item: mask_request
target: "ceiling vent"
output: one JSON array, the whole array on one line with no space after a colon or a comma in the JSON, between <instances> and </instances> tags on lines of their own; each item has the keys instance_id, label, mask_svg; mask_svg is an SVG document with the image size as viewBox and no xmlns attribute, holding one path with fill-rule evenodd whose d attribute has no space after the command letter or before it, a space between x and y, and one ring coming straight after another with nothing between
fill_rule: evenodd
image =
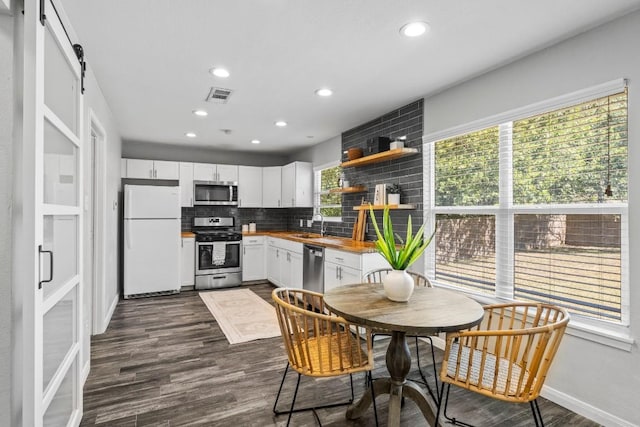
<instances>
[{"instance_id":1,"label":"ceiling vent","mask_svg":"<svg viewBox=\"0 0 640 427\"><path fill-rule=\"evenodd\" d=\"M226 104L232 92L232 90L223 88L212 87L209 92L205 101L220 104Z\"/></svg>"}]
</instances>

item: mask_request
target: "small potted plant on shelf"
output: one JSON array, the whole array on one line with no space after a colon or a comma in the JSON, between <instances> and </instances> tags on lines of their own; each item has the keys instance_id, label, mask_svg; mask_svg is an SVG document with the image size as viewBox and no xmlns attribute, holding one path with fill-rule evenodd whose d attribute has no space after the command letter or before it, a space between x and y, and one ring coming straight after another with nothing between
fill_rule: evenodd
<instances>
[{"instance_id":1,"label":"small potted plant on shelf","mask_svg":"<svg viewBox=\"0 0 640 427\"><path fill-rule=\"evenodd\" d=\"M383 229L381 233L373 208L369 208L377 239L375 243L377 251L385 258L393 270L383 279L384 293L391 301L404 302L408 301L414 290L414 282L412 278L406 271L422 254L429 245L435 235L435 230L427 239L424 235L424 223L413 235L411 215L408 218L406 238L404 240L397 235L399 242L396 241L396 236L393 231L393 227L389 213L389 208L385 207L383 214Z\"/></svg>"},{"instance_id":2,"label":"small potted plant on shelf","mask_svg":"<svg viewBox=\"0 0 640 427\"><path fill-rule=\"evenodd\" d=\"M399 205L400 203L400 196L401 190L399 184L390 184L386 190L387 194L387 200L388 198L387 204L392 205Z\"/></svg>"}]
</instances>

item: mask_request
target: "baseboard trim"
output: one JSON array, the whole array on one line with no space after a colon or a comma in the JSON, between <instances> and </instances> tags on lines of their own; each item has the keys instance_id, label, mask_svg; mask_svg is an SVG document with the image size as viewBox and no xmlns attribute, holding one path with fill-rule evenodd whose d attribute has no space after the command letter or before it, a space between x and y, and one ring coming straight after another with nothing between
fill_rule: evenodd
<instances>
[{"instance_id":1,"label":"baseboard trim","mask_svg":"<svg viewBox=\"0 0 640 427\"><path fill-rule=\"evenodd\" d=\"M610 427L636 427L637 425L591 405L565 393L545 385L542 389L541 395L545 398L576 413L597 423Z\"/></svg>"},{"instance_id":2,"label":"baseboard trim","mask_svg":"<svg viewBox=\"0 0 640 427\"><path fill-rule=\"evenodd\" d=\"M105 316L102 321L100 333L104 333L106 330L115 311L117 304L119 300L119 294L116 294Z\"/></svg>"},{"instance_id":3,"label":"baseboard trim","mask_svg":"<svg viewBox=\"0 0 640 427\"><path fill-rule=\"evenodd\" d=\"M86 381L90 372L90 361L86 361L83 367L82 372L82 382L83 388Z\"/></svg>"},{"instance_id":4,"label":"baseboard trim","mask_svg":"<svg viewBox=\"0 0 640 427\"><path fill-rule=\"evenodd\" d=\"M541 393L542 397L551 401L599 424L611 427L637 427L637 425L631 422L625 420L605 411L558 390L545 385L542 389ZM445 344L445 340L438 336L433 336L432 339L435 347L444 350Z\"/></svg>"}]
</instances>

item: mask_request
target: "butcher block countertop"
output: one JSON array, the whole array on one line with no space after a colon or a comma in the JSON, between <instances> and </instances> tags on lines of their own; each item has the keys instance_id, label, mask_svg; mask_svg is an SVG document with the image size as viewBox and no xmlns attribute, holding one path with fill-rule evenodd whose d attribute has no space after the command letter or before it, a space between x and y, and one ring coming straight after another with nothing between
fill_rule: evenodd
<instances>
[{"instance_id":1,"label":"butcher block countertop","mask_svg":"<svg viewBox=\"0 0 640 427\"><path fill-rule=\"evenodd\" d=\"M269 236L318 246L359 253L367 253L376 252L374 241L356 241L349 238L330 236L321 236L320 234L303 232L264 231L256 232L243 232L243 236Z\"/></svg>"}]
</instances>

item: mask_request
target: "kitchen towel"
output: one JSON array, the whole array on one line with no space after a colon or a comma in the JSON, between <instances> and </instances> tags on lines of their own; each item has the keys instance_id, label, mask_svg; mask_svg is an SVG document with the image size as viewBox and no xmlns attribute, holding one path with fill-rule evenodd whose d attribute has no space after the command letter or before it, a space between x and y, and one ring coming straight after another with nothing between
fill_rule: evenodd
<instances>
[{"instance_id":1,"label":"kitchen towel","mask_svg":"<svg viewBox=\"0 0 640 427\"><path fill-rule=\"evenodd\" d=\"M274 307L249 289L236 289L232 290L218 290L198 293L201 298L214 317L230 344L235 344L260 339L280 336L280 331Z\"/></svg>"},{"instance_id":2,"label":"kitchen towel","mask_svg":"<svg viewBox=\"0 0 640 427\"><path fill-rule=\"evenodd\" d=\"M226 255L226 242L213 242L212 247L212 265L219 266L224 264Z\"/></svg>"}]
</instances>

